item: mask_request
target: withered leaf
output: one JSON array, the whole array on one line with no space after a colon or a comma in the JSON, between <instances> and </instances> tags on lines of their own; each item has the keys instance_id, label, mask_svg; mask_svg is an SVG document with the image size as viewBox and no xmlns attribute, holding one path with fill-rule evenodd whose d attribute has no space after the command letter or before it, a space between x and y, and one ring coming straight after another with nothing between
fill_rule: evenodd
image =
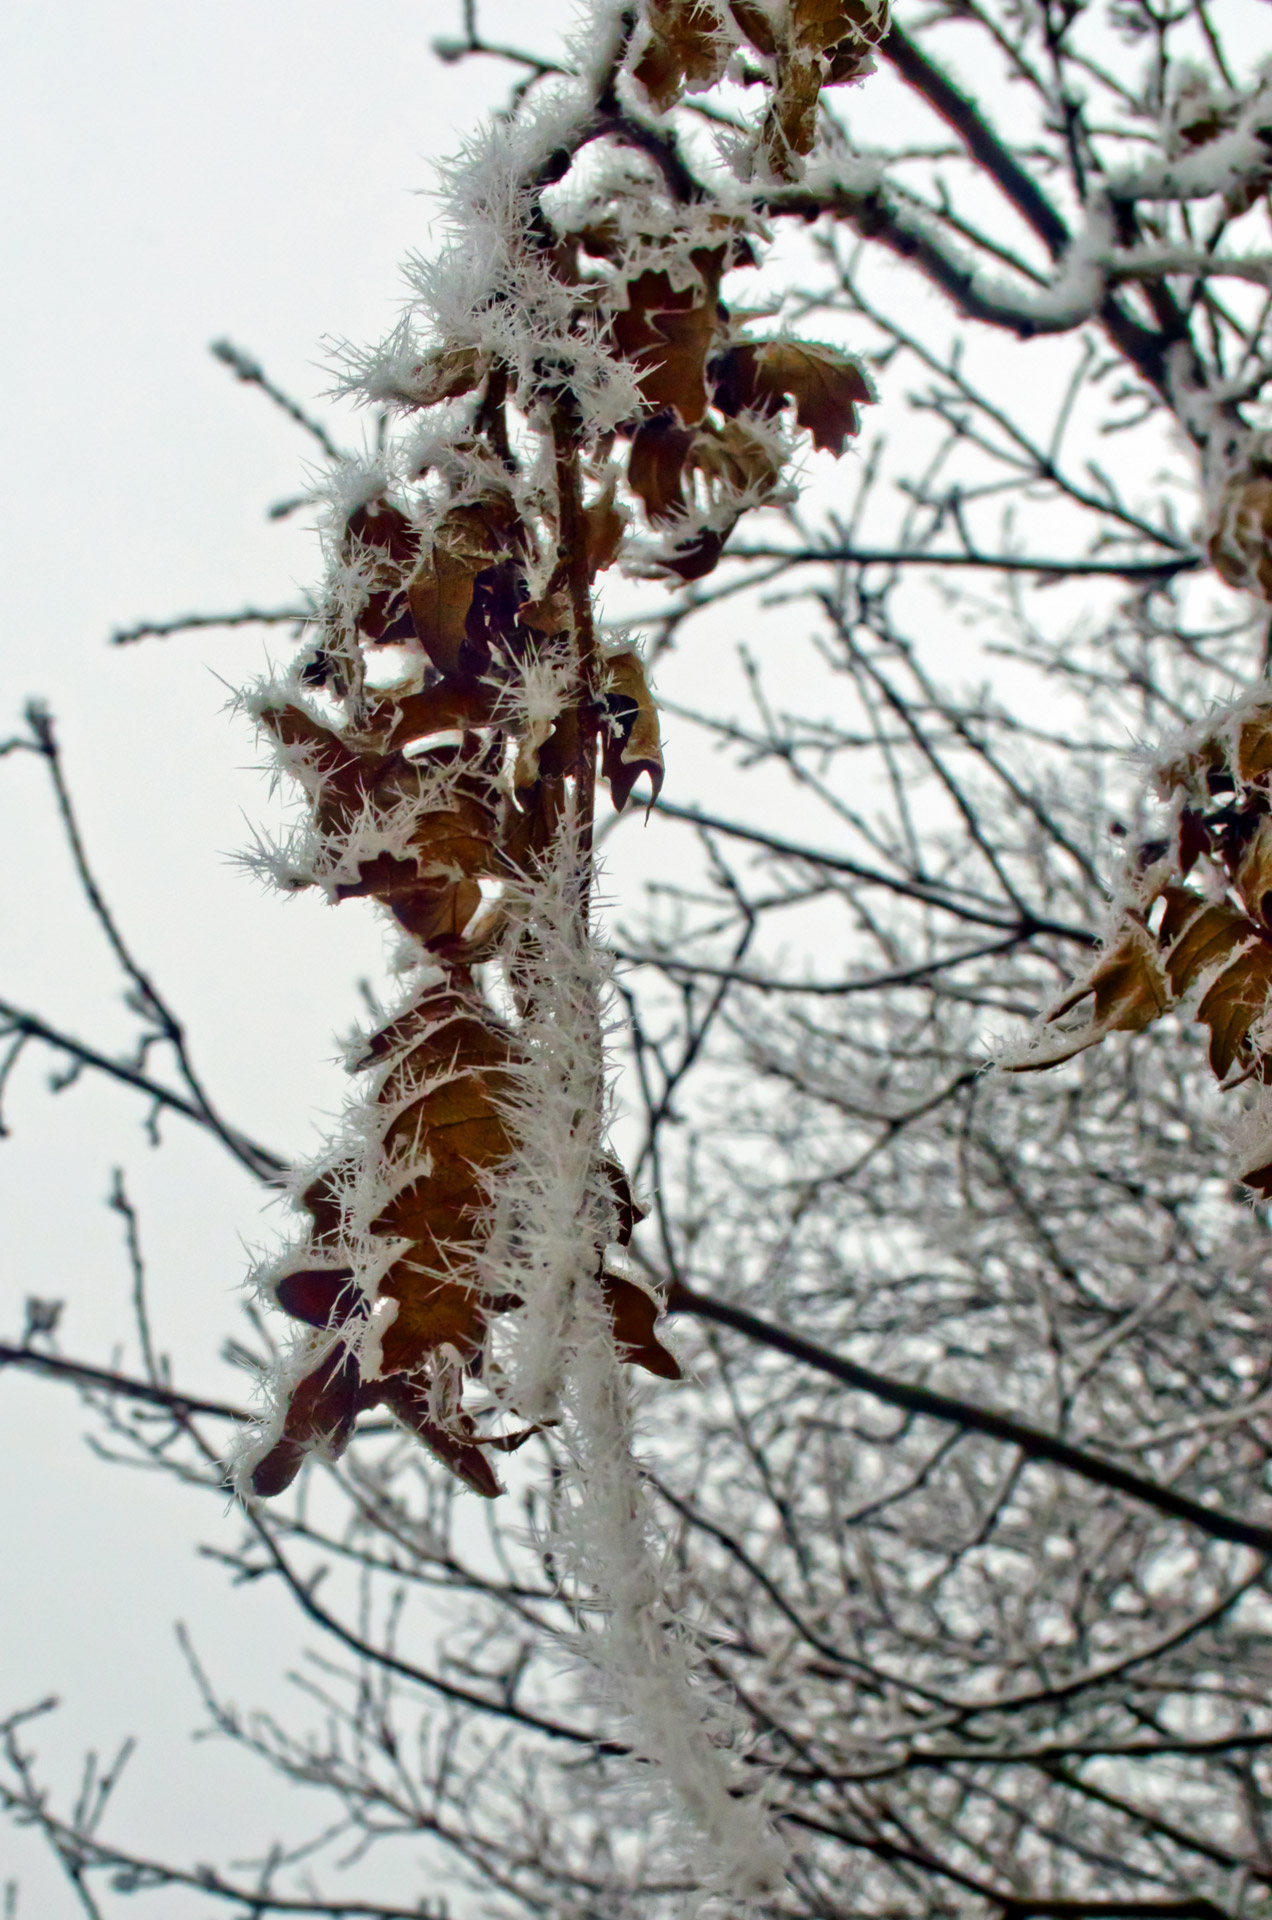
<instances>
[{"instance_id":1,"label":"withered leaf","mask_svg":"<svg viewBox=\"0 0 1272 1920\"><path fill-rule=\"evenodd\" d=\"M466 671L465 648L478 580L515 547L519 526L511 498L495 493L478 503L452 509L439 523L430 542L422 549L416 569L407 581L406 592L415 631L434 665L447 677L458 677Z\"/></svg>"},{"instance_id":2,"label":"withered leaf","mask_svg":"<svg viewBox=\"0 0 1272 1920\"><path fill-rule=\"evenodd\" d=\"M1207 903L1182 889L1169 889L1159 938L1170 946L1164 961L1173 994L1182 996L1204 972L1224 960L1257 930L1245 915L1225 902Z\"/></svg>"},{"instance_id":3,"label":"withered leaf","mask_svg":"<svg viewBox=\"0 0 1272 1920\"><path fill-rule=\"evenodd\" d=\"M317 1448L334 1457L347 1445L360 1404L360 1379L356 1358L342 1345L337 1345L313 1370L292 1388L281 1437L252 1470L252 1489L262 1497L273 1497L291 1484L309 1452Z\"/></svg>"},{"instance_id":4,"label":"withered leaf","mask_svg":"<svg viewBox=\"0 0 1272 1920\"><path fill-rule=\"evenodd\" d=\"M616 1340L624 1352L624 1358L663 1378L680 1379L683 1373L674 1357L656 1338L654 1329L662 1308L658 1302L636 1284L606 1271L602 1279L606 1302L613 1320Z\"/></svg>"},{"instance_id":5,"label":"withered leaf","mask_svg":"<svg viewBox=\"0 0 1272 1920\"><path fill-rule=\"evenodd\" d=\"M1264 1160L1261 1151L1257 1156L1238 1167L1237 1178L1254 1193L1265 1199L1272 1198L1272 1160Z\"/></svg>"},{"instance_id":6,"label":"withered leaf","mask_svg":"<svg viewBox=\"0 0 1272 1920\"><path fill-rule=\"evenodd\" d=\"M568 591L562 588L548 591L536 600L522 602L518 610L519 621L537 633L549 637L554 637L570 629L573 621L572 603Z\"/></svg>"},{"instance_id":7,"label":"withered leaf","mask_svg":"<svg viewBox=\"0 0 1272 1920\"><path fill-rule=\"evenodd\" d=\"M448 1345L467 1356L479 1351L486 1325L483 1304L476 1290L418 1269L406 1256L391 1269L380 1285L380 1297L398 1299L400 1312L382 1334L382 1369L385 1376L418 1371L438 1348Z\"/></svg>"},{"instance_id":8,"label":"withered leaf","mask_svg":"<svg viewBox=\"0 0 1272 1920\"><path fill-rule=\"evenodd\" d=\"M690 463L714 491L721 487L762 497L770 493L781 474L781 458L762 436L752 431L740 420L727 418L720 428L706 422L694 436L690 453Z\"/></svg>"},{"instance_id":9,"label":"withered leaf","mask_svg":"<svg viewBox=\"0 0 1272 1920\"><path fill-rule=\"evenodd\" d=\"M729 0L730 11L739 29L759 54L766 58L773 58L777 52L777 43L773 21L759 0Z\"/></svg>"},{"instance_id":10,"label":"withered leaf","mask_svg":"<svg viewBox=\"0 0 1272 1920\"><path fill-rule=\"evenodd\" d=\"M620 554L629 516L615 504L617 477L611 472L602 490L583 510L589 577L593 579L616 562Z\"/></svg>"},{"instance_id":11,"label":"withered leaf","mask_svg":"<svg viewBox=\"0 0 1272 1920\"><path fill-rule=\"evenodd\" d=\"M606 658L600 701L605 720L602 748L602 772L609 785L616 810L622 811L636 782L642 774L649 776L652 798L656 800L664 779L657 710L646 680L640 656L633 649L625 649Z\"/></svg>"},{"instance_id":12,"label":"withered leaf","mask_svg":"<svg viewBox=\"0 0 1272 1920\"><path fill-rule=\"evenodd\" d=\"M850 27L864 25L866 18L871 15L871 9L853 0L788 0L788 15L792 37L796 45L819 53L827 51L846 37Z\"/></svg>"},{"instance_id":13,"label":"withered leaf","mask_svg":"<svg viewBox=\"0 0 1272 1920\"><path fill-rule=\"evenodd\" d=\"M625 1246L629 1243L636 1226L645 1216L645 1209L635 1201L625 1170L617 1160L607 1157L601 1161L600 1170L613 1191L616 1214L614 1239L618 1245Z\"/></svg>"},{"instance_id":14,"label":"withered leaf","mask_svg":"<svg viewBox=\"0 0 1272 1920\"><path fill-rule=\"evenodd\" d=\"M815 446L840 456L848 440L860 433L860 406L873 402L872 388L857 359L835 347L789 339L756 343L754 381L760 397L789 397L795 404L797 424L811 432Z\"/></svg>"},{"instance_id":15,"label":"withered leaf","mask_svg":"<svg viewBox=\"0 0 1272 1920\"><path fill-rule=\"evenodd\" d=\"M422 407L428 407L447 399L459 397L475 388L485 377L489 367L488 359L475 346L455 348L440 348L426 354L414 370L407 390L412 403Z\"/></svg>"},{"instance_id":16,"label":"withered leaf","mask_svg":"<svg viewBox=\"0 0 1272 1920\"><path fill-rule=\"evenodd\" d=\"M524 728L518 739L517 752L513 770L513 786L518 795L526 794L541 777L543 751L553 736L557 723L557 716L539 715Z\"/></svg>"},{"instance_id":17,"label":"withered leaf","mask_svg":"<svg viewBox=\"0 0 1272 1920\"><path fill-rule=\"evenodd\" d=\"M358 615L358 627L365 638L382 643L408 638L412 630L410 615L402 592L406 575L416 560L420 534L405 514L382 498L357 507L346 521L344 549L347 558L359 553L372 559L365 600Z\"/></svg>"},{"instance_id":18,"label":"withered leaf","mask_svg":"<svg viewBox=\"0 0 1272 1920\"><path fill-rule=\"evenodd\" d=\"M628 483L643 503L650 521L656 524L683 515L687 505L682 486L683 471L694 437L692 431L676 424L674 418L663 413L644 423L633 437L628 465Z\"/></svg>"},{"instance_id":19,"label":"withered leaf","mask_svg":"<svg viewBox=\"0 0 1272 1920\"><path fill-rule=\"evenodd\" d=\"M299 1270L285 1273L274 1283L274 1296L279 1306L290 1315L312 1326L324 1329L343 1324L348 1319L362 1297L360 1289L349 1284L353 1279L352 1268Z\"/></svg>"},{"instance_id":20,"label":"withered leaf","mask_svg":"<svg viewBox=\"0 0 1272 1920\"><path fill-rule=\"evenodd\" d=\"M384 1382L382 1401L434 1455L472 1490L488 1498L497 1497L502 1489L486 1454L478 1440L472 1418L458 1409L452 1413L446 1427L431 1418L428 1392L402 1376Z\"/></svg>"},{"instance_id":21,"label":"withered leaf","mask_svg":"<svg viewBox=\"0 0 1272 1920\"><path fill-rule=\"evenodd\" d=\"M648 0L647 15L649 38L632 72L657 112L663 113L673 106L685 87L700 89L713 85L721 76L727 63L729 44L721 14L712 0Z\"/></svg>"},{"instance_id":22,"label":"withered leaf","mask_svg":"<svg viewBox=\"0 0 1272 1920\"><path fill-rule=\"evenodd\" d=\"M402 511L380 497L353 510L346 521L345 551L349 552L355 544L373 548L404 568L414 560L419 541L419 533L409 518Z\"/></svg>"},{"instance_id":23,"label":"withered leaf","mask_svg":"<svg viewBox=\"0 0 1272 1920\"><path fill-rule=\"evenodd\" d=\"M1228 482L1221 495L1215 525L1207 546L1211 562L1227 584L1265 598L1272 598L1272 477L1259 473L1238 475Z\"/></svg>"},{"instance_id":24,"label":"withered leaf","mask_svg":"<svg viewBox=\"0 0 1272 1920\"><path fill-rule=\"evenodd\" d=\"M815 143L818 107L823 76L822 60L816 52L797 48L779 60L779 82L770 100L761 134L761 145L773 173L778 179L791 180L798 176L798 160L811 152Z\"/></svg>"},{"instance_id":25,"label":"withered leaf","mask_svg":"<svg viewBox=\"0 0 1272 1920\"><path fill-rule=\"evenodd\" d=\"M1266 813L1259 813L1254 829L1236 865L1235 878L1237 889L1251 916L1261 923L1263 930L1272 930L1272 818Z\"/></svg>"},{"instance_id":26,"label":"withered leaf","mask_svg":"<svg viewBox=\"0 0 1272 1920\"><path fill-rule=\"evenodd\" d=\"M432 687L377 703L367 714L365 733L353 736L358 743L378 741L381 753L389 740L401 747L433 734L487 726L492 721L497 699L496 690L488 685L459 685L440 681Z\"/></svg>"},{"instance_id":27,"label":"withered leaf","mask_svg":"<svg viewBox=\"0 0 1272 1920\"><path fill-rule=\"evenodd\" d=\"M718 563L732 526L727 529L705 528L687 540L678 544L672 552L660 563L687 583L702 578L712 572Z\"/></svg>"},{"instance_id":28,"label":"withered leaf","mask_svg":"<svg viewBox=\"0 0 1272 1920\"><path fill-rule=\"evenodd\" d=\"M1239 951L1208 988L1197 1009L1197 1018L1210 1027L1209 1062L1216 1077L1223 1081L1239 1058L1247 1055L1251 1029L1266 1011L1272 986L1272 947L1257 939Z\"/></svg>"},{"instance_id":29,"label":"withered leaf","mask_svg":"<svg viewBox=\"0 0 1272 1920\"><path fill-rule=\"evenodd\" d=\"M1116 942L1104 951L1092 969L1065 994L1044 1016L1044 1030L1028 1048L1006 1058L1004 1065L1008 1071L1035 1071L1065 1062L1114 1031L1140 1031L1168 1009L1172 996L1151 937L1137 922L1127 922ZM1058 1024L1089 997L1093 1004L1079 1023Z\"/></svg>"},{"instance_id":30,"label":"withered leaf","mask_svg":"<svg viewBox=\"0 0 1272 1920\"><path fill-rule=\"evenodd\" d=\"M1181 876L1186 878L1199 859L1210 852L1210 836L1202 816L1192 808L1184 807L1181 811L1177 830L1176 847L1176 863Z\"/></svg>"},{"instance_id":31,"label":"withered leaf","mask_svg":"<svg viewBox=\"0 0 1272 1920\"><path fill-rule=\"evenodd\" d=\"M1272 706L1265 705L1256 709L1243 720L1238 735L1235 772L1241 781L1247 783L1263 780L1272 772Z\"/></svg>"},{"instance_id":32,"label":"withered leaf","mask_svg":"<svg viewBox=\"0 0 1272 1920\"><path fill-rule=\"evenodd\" d=\"M652 408L674 408L687 427L701 421L707 405L705 367L719 324L717 290L726 248L697 249L692 257L702 284L674 288L667 272L648 268L625 285L627 305L611 316L611 332L619 353L636 367L642 394Z\"/></svg>"},{"instance_id":33,"label":"withered leaf","mask_svg":"<svg viewBox=\"0 0 1272 1920\"><path fill-rule=\"evenodd\" d=\"M398 923L432 950L443 954L465 941L467 929L482 905L481 889L476 880L425 880L395 892L385 900Z\"/></svg>"},{"instance_id":34,"label":"withered leaf","mask_svg":"<svg viewBox=\"0 0 1272 1920\"><path fill-rule=\"evenodd\" d=\"M260 708L258 715L260 724L283 748L302 749L304 768L321 782L321 793L327 804L346 809L355 808L372 788L378 767L375 756L358 751L307 711L289 702Z\"/></svg>"}]
</instances>

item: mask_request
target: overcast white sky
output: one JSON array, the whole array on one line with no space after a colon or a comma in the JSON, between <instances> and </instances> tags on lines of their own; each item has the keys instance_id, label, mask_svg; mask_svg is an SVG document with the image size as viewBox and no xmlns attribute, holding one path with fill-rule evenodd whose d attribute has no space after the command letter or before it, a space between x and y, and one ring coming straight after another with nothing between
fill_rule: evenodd
<instances>
[{"instance_id":1,"label":"overcast white sky","mask_svg":"<svg viewBox=\"0 0 1272 1920\"><path fill-rule=\"evenodd\" d=\"M92 853L136 950L188 1019L196 1052L228 1114L286 1152L313 1145L313 1114L341 1098L331 1035L357 1017L356 977L374 965L379 943L368 918L265 895L227 859L272 811L243 727L223 713L226 691L264 666L260 633L154 642L120 653L104 645L114 626L198 608L285 603L316 571L312 535L265 521L268 503L294 493L309 449L303 436L208 356L208 341L228 334L310 404L327 387L322 338L377 338L397 316L402 258L430 246L432 167L502 94L509 74L491 62L446 70L429 55L430 38L458 26L458 0L217 0L196 9L153 0L10 1L0 22L0 131L7 187L0 208L0 405L3 409L0 738L34 695L57 714ZM246 1704L273 1696L296 1649L289 1610L269 1595L232 1590L195 1542L233 1537L233 1522L161 1482L95 1461L74 1395L9 1373L0 1377L0 1714L57 1692L66 1706L42 1739L59 1786L72 1781L82 1749L138 1733L143 1744L119 1799L116 1838L198 1860L258 1852L288 1821L269 1778L186 1736L198 1712L171 1630L184 1617L228 1692ZM43 1093L48 1062L29 1061L13 1089L0 1161L0 1338L19 1334L25 1295L65 1296L64 1349L103 1358L127 1335L127 1277L116 1218L102 1206L115 1163L124 1167L142 1215L162 1342L180 1355L183 1378L228 1392L234 1379L214 1364L245 1266L242 1241L262 1232L256 1191L209 1147L171 1126L161 1156L146 1147L136 1100L87 1082L54 1102ZM78 903L34 760L0 761L0 992L110 1049L131 1031L99 935ZM67 1920L83 1910L32 1839L0 1826L0 1883L21 1879L20 1920ZM549 45L565 6L487 6L492 31ZM166 1892L141 1904L166 1920L207 1908Z\"/></svg>"}]
</instances>

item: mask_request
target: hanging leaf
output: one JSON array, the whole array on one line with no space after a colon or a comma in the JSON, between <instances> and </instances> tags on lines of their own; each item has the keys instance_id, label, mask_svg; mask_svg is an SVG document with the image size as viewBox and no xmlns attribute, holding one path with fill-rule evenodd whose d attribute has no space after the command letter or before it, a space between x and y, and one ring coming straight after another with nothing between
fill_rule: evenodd
<instances>
[{"instance_id":1,"label":"hanging leaf","mask_svg":"<svg viewBox=\"0 0 1272 1920\"><path fill-rule=\"evenodd\" d=\"M1244 914L1226 903L1206 903L1183 889L1170 889L1159 937L1168 948L1165 964L1173 995L1182 996L1211 968L1226 961L1256 929Z\"/></svg>"},{"instance_id":2,"label":"hanging leaf","mask_svg":"<svg viewBox=\"0 0 1272 1920\"><path fill-rule=\"evenodd\" d=\"M425 355L414 370L406 391L412 403L420 407L428 407L449 399L459 397L477 387L489 371L489 359L477 347L438 349Z\"/></svg>"},{"instance_id":3,"label":"hanging leaf","mask_svg":"<svg viewBox=\"0 0 1272 1920\"><path fill-rule=\"evenodd\" d=\"M477 504L454 508L440 521L405 587L415 632L436 668L446 677L478 677L481 666L468 645L479 580L495 571L516 546L520 528L514 505L508 495L494 494ZM508 591L515 591L515 581L508 579Z\"/></svg>"},{"instance_id":4,"label":"hanging leaf","mask_svg":"<svg viewBox=\"0 0 1272 1920\"><path fill-rule=\"evenodd\" d=\"M874 391L856 358L834 347L792 340L763 342L755 348L754 384L761 399L794 401L797 423L812 434L814 446L841 456L848 440L860 433L860 406L874 402Z\"/></svg>"},{"instance_id":5,"label":"hanging leaf","mask_svg":"<svg viewBox=\"0 0 1272 1920\"><path fill-rule=\"evenodd\" d=\"M1047 1012L1035 1041L1004 1058L1003 1065L1009 1071L1039 1070L1065 1062L1114 1031L1140 1031L1157 1019L1171 1004L1171 991L1163 976L1155 946L1146 929L1130 922L1087 974ZM1092 1004L1080 1022L1062 1025L1063 1018L1089 998Z\"/></svg>"},{"instance_id":6,"label":"hanging leaf","mask_svg":"<svg viewBox=\"0 0 1272 1920\"><path fill-rule=\"evenodd\" d=\"M410 1432L420 1439L439 1461L471 1490L487 1498L497 1497L502 1490L471 1417L459 1409L452 1411L445 1425L433 1418L428 1391L404 1376L385 1383L382 1401Z\"/></svg>"},{"instance_id":7,"label":"hanging leaf","mask_svg":"<svg viewBox=\"0 0 1272 1920\"><path fill-rule=\"evenodd\" d=\"M729 0L729 9L738 28L759 54L766 58L774 58L777 52L777 40L773 22L760 0Z\"/></svg>"},{"instance_id":8,"label":"hanging leaf","mask_svg":"<svg viewBox=\"0 0 1272 1920\"><path fill-rule=\"evenodd\" d=\"M1238 891L1251 916L1260 923L1262 932L1272 932L1272 818L1264 812L1258 816L1254 831L1235 868L1235 878Z\"/></svg>"},{"instance_id":9,"label":"hanging leaf","mask_svg":"<svg viewBox=\"0 0 1272 1920\"><path fill-rule=\"evenodd\" d=\"M659 114L671 108L685 88L698 91L714 84L721 78L730 52L730 41L723 16L712 0L647 0L646 17L649 38L632 72Z\"/></svg>"},{"instance_id":10,"label":"hanging leaf","mask_svg":"<svg viewBox=\"0 0 1272 1920\"><path fill-rule=\"evenodd\" d=\"M343 1325L358 1308L365 1305L365 1297L355 1283L352 1267L288 1271L276 1280L273 1290L276 1303L290 1315L310 1325L324 1330Z\"/></svg>"},{"instance_id":11,"label":"hanging leaf","mask_svg":"<svg viewBox=\"0 0 1272 1920\"><path fill-rule=\"evenodd\" d=\"M721 489L763 497L771 493L781 475L782 465L781 455L768 440L736 419L726 419L719 428L708 422L693 436L688 463L706 481L709 492L717 495Z\"/></svg>"},{"instance_id":12,"label":"hanging leaf","mask_svg":"<svg viewBox=\"0 0 1272 1920\"><path fill-rule=\"evenodd\" d=\"M672 1354L657 1339L654 1330L662 1309L660 1303L635 1283L607 1272L603 1279L605 1299L614 1323L615 1337L626 1358L656 1376L675 1380L682 1378L682 1370Z\"/></svg>"},{"instance_id":13,"label":"hanging leaf","mask_svg":"<svg viewBox=\"0 0 1272 1920\"><path fill-rule=\"evenodd\" d=\"M706 528L684 542L678 543L672 552L662 558L661 565L684 581L689 582L705 577L712 572L720 561L731 527L727 529Z\"/></svg>"},{"instance_id":14,"label":"hanging leaf","mask_svg":"<svg viewBox=\"0 0 1272 1920\"><path fill-rule=\"evenodd\" d=\"M634 650L627 649L607 657L600 703L606 720L602 740L602 772L609 785L615 809L622 811L634 785L643 773L649 777L652 801L656 800L663 784L664 772L656 706L647 684L642 660Z\"/></svg>"},{"instance_id":15,"label":"hanging leaf","mask_svg":"<svg viewBox=\"0 0 1272 1920\"><path fill-rule=\"evenodd\" d=\"M346 1348L337 1344L318 1366L291 1389L281 1436L252 1468L252 1488L261 1497L273 1497L290 1485L310 1451L319 1450L334 1458L348 1443L360 1405L360 1378L356 1360Z\"/></svg>"},{"instance_id":16,"label":"hanging leaf","mask_svg":"<svg viewBox=\"0 0 1272 1920\"><path fill-rule=\"evenodd\" d=\"M820 93L824 75L822 60L816 52L797 48L779 59L779 83L771 98L761 132L761 146L773 174L780 180L794 181L799 175L798 161L809 154L815 144Z\"/></svg>"},{"instance_id":17,"label":"hanging leaf","mask_svg":"<svg viewBox=\"0 0 1272 1920\"><path fill-rule=\"evenodd\" d=\"M1208 546L1210 560L1227 584L1265 600L1272 599L1272 476L1264 472L1240 473L1228 482L1222 492Z\"/></svg>"},{"instance_id":18,"label":"hanging leaf","mask_svg":"<svg viewBox=\"0 0 1272 1920\"><path fill-rule=\"evenodd\" d=\"M644 423L633 437L628 465L628 484L641 500L650 521L655 524L677 518L685 513L687 504L682 485L685 463L694 440L694 432L677 424L671 415L663 413Z\"/></svg>"},{"instance_id":19,"label":"hanging leaf","mask_svg":"<svg viewBox=\"0 0 1272 1920\"><path fill-rule=\"evenodd\" d=\"M1253 783L1272 775L1272 705L1260 704L1251 709L1246 709L1239 728L1234 770L1238 780L1244 783Z\"/></svg>"},{"instance_id":20,"label":"hanging leaf","mask_svg":"<svg viewBox=\"0 0 1272 1920\"><path fill-rule=\"evenodd\" d=\"M626 306L612 314L611 331L618 352L636 366L642 394L651 408L674 408L685 427L701 421L707 405L706 364L720 324L717 291L727 249L696 249L691 256L698 280L685 288L674 287L667 271L649 268L625 284Z\"/></svg>"},{"instance_id":21,"label":"hanging leaf","mask_svg":"<svg viewBox=\"0 0 1272 1920\"><path fill-rule=\"evenodd\" d=\"M1272 986L1272 947L1257 939L1237 953L1213 982L1197 1007L1197 1018L1210 1027L1209 1064L1217 1078L1224 1081L1236 1064L1249 1065L1251 1030L1264 1014Z\"/></svg>"},{"instance_id":22,"label":"hanging leaf","mask_svg":"<svg viewBox=\"0 0 1272 1920\"><path fill-rule=\"evenodd\" d=\"M583 509L589 578L593 579L616 562L620 554L629 516L615 504L617 477L611 470L603 490Z\"/></svg>"}]
</instances>

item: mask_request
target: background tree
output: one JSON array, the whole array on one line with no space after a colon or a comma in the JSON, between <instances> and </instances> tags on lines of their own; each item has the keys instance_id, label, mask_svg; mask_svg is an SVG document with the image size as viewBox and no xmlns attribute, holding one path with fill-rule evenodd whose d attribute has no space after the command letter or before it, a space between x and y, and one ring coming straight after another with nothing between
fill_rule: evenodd
<instances>
[{"instance_id":1,"label":"background tree","mask_svg":"<svg viewBox=\"0 0 1272 1920\"><path fill-rule=\"evenodd\" d=\"M806 164L799 22L735 8L731 65L710 92L698 10L656 7L632 25L577 152L606 140L695 200L760 124L748 192L781 237L760 273L741 268L724 297L868 354L881 388L857 464L824 473L813 455L802 499L744 520L715 567L673 593L654 577L611 610L648 634L672 772L649 823L603 828L627 1047L619 1144L652 1214L632 1243L643 1273L670 1296L686 1383L657 1385L643 1402L641 1455L664 1533L666 1586L748 1737L793 1862L764 1910L796 1914L1259 1914L1269 1903L1266 1212L1230 1183L1222 1134L1244 1093L1216 1095L1198 1033L1176 1014L1039 1079L985 1074L989 1052L1090 969L1123 851L1133 872L1179 829L1142 798L1134 755L1263 683L1263 468L1272 102L1250 51L1256 8L1191 5L899 7L866 87L825 93ZM328 1651L312 1722L251 1718L205 1690L211 1722L248 1754L322 1797L321 1837L238 1872L134 1858L108 1839L109 1776L63 1813L41 1793L26 1726L12 1727L6 1802L45 1831L85 1902L183 1885L227 1911L412 1913L442 1885L453 1910L622 1916L686 1911L697 1875L644 1798L606 1707L569 1659L589 1629L552 1554L554 1436L530 1442L487 1532L442 1472L372 1418L341 1463L310 1470L294 1506L248 1510L236 1571L283 1585ZM129 979L140 1050L127 1064L10 1006L11 1065L46 1047L200 1126L268 1183L280 1164L210 1102L179 1025L95 891L50 723L36 712L15 742L47 766L87 893ZM129 1448L221 1498L230 1402L186 1396L165 1375L146 1316L137 1252L139 1371L55 1355L40 1305L5 1359L80 1383ZM569 63L487 44L472 16L445 58L511 60L523 113ZM352 1844L390 1892L309 1891L301 1879ZM683 489L670 558L722 529L718 494ZM271 1329L259 1319L239 1362L259 1368Z\"/></svg>"}]
</instances>

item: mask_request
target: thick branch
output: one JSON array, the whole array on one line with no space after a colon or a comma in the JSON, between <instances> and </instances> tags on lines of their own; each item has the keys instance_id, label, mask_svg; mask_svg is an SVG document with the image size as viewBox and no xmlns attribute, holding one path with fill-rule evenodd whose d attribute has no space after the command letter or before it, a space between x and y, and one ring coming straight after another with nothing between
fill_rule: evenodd
<instances>
[{"instance_id":1,"label":"thick branch","mask_svg":"<svg viewBox=\"0 0 1272 1920\"><path fill-rule=\"evenodd\" d=\"M1212 1536L1272 1555L1272 1527L1257 1525L1211 1508L1010 1415L949 1395L881 1375L742 1309L676 1283L668 1296L668 1311L682 1312L723 1325L762 1345L781 1352L887 1404L983 1434L1018 1447L1028 1459L1045 1461L1094 1484L1112 1489Z\"/></svg>"},{"instance_id":2,"label":"thick branch","mask_svg":"<svg viewBox=\"0 0 1272 1920\"><path fill-rule=\"evenodd\" d=\"M992 178L1001 191L1055 258L1059 258L1071 240L1066 223L1035 182L989 128L971 101L928 59L894 22L878 48L899 74L955 132L977 164Z\"/></svg>"},{"instance_id":3,"label":"thick branch","mask_svg":"<svg viewBox=\"0 0 1272 1920\"><path fill-rule=\"evenodd\" d=\"M917 879L889 875L837 854L807 847L704 812L660 799L653 804L659 814L762 847L781 856L797 859L932 906L972 924L995 928L1022 939L1045 933L1092 949L1099 943L1096 936L1089 930L1038 916L1012 916L990 905Z\"/></svg>"},{"instance_id":4,"label":"thick branch","mask_svg":"<svg viewBox=\"0 0 1272 1920\"><path fill-rule=\"evenodd\" d=\"M727 552L730 559L781 560L793 565L820 563L986 569L996 572L1034 574L1046 579L1068 577L1103 577L1131 581L1164 581L1180 574L1201 570L1208 563L1200 552L1151 560L1050 559L1025 555L936 552L898 548L861 548L853 546L815 545L798 548L776 544L732 545Z\"/></svg>"}]
</instances>

